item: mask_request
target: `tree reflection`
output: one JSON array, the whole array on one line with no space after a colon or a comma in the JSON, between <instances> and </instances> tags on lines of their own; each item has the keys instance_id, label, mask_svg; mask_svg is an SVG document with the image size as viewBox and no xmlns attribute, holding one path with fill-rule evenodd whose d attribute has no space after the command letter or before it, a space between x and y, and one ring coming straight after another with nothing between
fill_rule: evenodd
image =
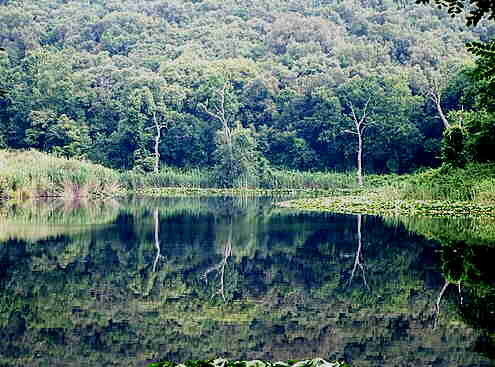
<instances>
[{"instance_id":1,"label":"tree reflection","mask_svg":"<svg viewBox=\"0 0 495 367\"><path fill-rule=\"evenodd\" d=\"M158 208L155 208L153 213L154 219L154 242L156 250L157 250L153 264L153 273L156 272L156 268L159 260L164 257L161 254L161 250L159 232L159 212Z\"/></svg>"},{"instance_id":2,"label":"tree reflection","mask_svg":"<svg viewBox=\"0 0 495 367\"><path fill-rule=\"evenodd\" d=\"M228 234L223 247L223 256L221 261L217 264L209 268L202 274L202 278L203 278L206 284L208 284L208 278L211 273L216 273L216 280L218 280L218 289L213 296L217 294L221 295L224 302L226 302L225 289L225 272L227 264L229 259L232 254L232 243L233 225L233 221L231 216L229 218Z\"/></svg>"},{"instance_id":3,"label":"tree reflection","mask_svg":"<svg viewBox=\"0 0 495 367\"><path fill-rule=\"evenodd\" d=\"M19 242L0 246L0 302L0 354L13 353L27 340L44 341L45 365L57 364L46 357L53 351L52 335L62 335L72 347L57 346L60 364L81 358L83 365L97 346L106 353L99 357L107 364L118 359L133 366L137 355L158 355L165 359L196 359L223 353L227 341L231 346L230 355L241 356L252 353L262 358L288 359L316 355L347 356L354 366L367 363L379 353L393 365L412 365L409 356L413 356L417 365L424 365L439 357L448 365L466 364L481 365L479 355L473 356L472 346L486 354L493 346L493 316L488 310L493 304L484 292L492 288L473 288L476 271L470 280L463 276L464 271L444 271L445 277L438 283L440 259L439 246L399 228L392 230L379 218L371 217L274 211L260 201L217 198L185 201L177 199L140 201L121 209L114 224L84 236L65 236L31 245ZM461 278L463 302L446 304L447 298L453 296ZM431 331L434 310L438 316L441 308L441 318L435 332ZM451 253L444 253L451 269L459 265ZM26 321L25 331L12 336L18 328L18 317ZM460 255L472 265L480 263L469 259L469 252ZM485 251L482 257L488 263L494 254ZM487 268L483 268L483 284L488 285ZM483 332L480 338L466 323ZM402 353L405 340L411 353ZM8 356L7 362L15 361L16 356ZM459 312L466 321L459 323ZM27 343L26 352L35 345Z\"/></svg>"},{"instance_id":4,"label":"tree reflection","mask_svg":"<svg viewBox=\"0 0 495 367\"><path fill-rule=\"evenodd\" d=\"M366 277L366 272L362 254L362 215L358 213L357 218L357 247L354 264L348 284L348 287L350 287L355 276L356 271L358 267L361 271L362 276L363 280L365 286L368 291L370 290Z\"/></svg>"}]
</instances>

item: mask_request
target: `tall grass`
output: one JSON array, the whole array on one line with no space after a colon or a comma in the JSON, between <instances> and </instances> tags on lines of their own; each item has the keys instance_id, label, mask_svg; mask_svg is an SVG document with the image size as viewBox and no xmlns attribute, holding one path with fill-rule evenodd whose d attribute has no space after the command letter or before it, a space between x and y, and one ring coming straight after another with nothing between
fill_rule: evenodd
<instances>
[{"instance_id":1,"label":"tall grass","mask_svg":"<svg viewBox=\"0 0 495 367\"><path fill-rule=\"evenodd\" d=\"M272 170L270 175L261 178L260 182L263 187L273 189L319 189L324 190L347 189L353 189L357 188L356 177L354 173L322 172L307 172L288 170Z\"/></svg>"},{"instance_id":2,"label":"tall grass","mask_svg":"<svg viewBox=\"0 0 495 367\"><path fill-rule=\"evenodd\" d=\"M113 195L119 191L119 174L115 171L99 165L79 160L62 158L33 150L25 151L18 151L0 150L0 197L22 199L44 197L63 197L68 199L95 196Z\"/></svg>"},{"instance_id":3,"label":"tall grass","mask_svg":"<svg viewBox=\"0 0 495 367\"><path fill-rule=\"evenodd\" d=\"M446 166L435 169L431 169L411 175L401 176L397 176L391 179L389 183L381 188L381 193L393 198L404 199L427 200L464 201L473 201L481 203L495 203L495 164L473 164L468 165L464 168L454 168Z\"/></svg>"},{"instance_id":4,"label":"tall grass","mask_svg":"<svg viewBox=\"0 0 495 367\"><path fill-rule=\"evenodd\" d=\"M317 189L324 190L347 189L356 189L357 187L355 174L351 173L323 172L304 172L298 171L270 169L264 176L258 177L256 181L252 180L245 180L241 177L235 181L235 188L256 188L273 189L277 190L282 189ZM218 184L212 171L205 169L182 169L167 167L161 169L159 173L145 173L133 171L121 173L120 182L122 186L132 191L148 188L161 188L170 187L193 188L218 188Z\"/></svg>"},{"instance_id":5,"label":"tall grass","mask_svg":"<svg viewBox=\"0 0 495 367\"><path fill-rule=\"evenodd\" d=\"M120 176L120 184L124 187L130 190L139 190L145 188L179 187L198 188L203 188L214 187L213 176L207 171L203 169L183 169L168 167L164 167L157 173L152 172L146 173L135 171L131 171L123 172Z\"/></svg>"}]
</instances>

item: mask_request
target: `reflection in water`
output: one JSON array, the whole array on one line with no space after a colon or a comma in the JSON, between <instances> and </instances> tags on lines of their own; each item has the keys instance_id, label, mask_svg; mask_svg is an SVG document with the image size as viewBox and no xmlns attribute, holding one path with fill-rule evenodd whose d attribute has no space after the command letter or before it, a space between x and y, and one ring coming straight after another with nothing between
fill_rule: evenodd
<instances>
[{"instance_id":1,"label":"reflection in water","mask_svg":"<svg viewBox=\"0 0 495 367\"><path fill-rule=\"evenodd\" d=\"M155 246L157 250L155 258L153 265L153 273L156 272L156 267L158 263L159 260L164 257L161 254L161 248L159 234L159 212L158 208L155 208L153 213L154 221L154 230Z\"/></svg>"},{"instance_id":2,"label":"reflection in water","mask_svg":"<svg viewBox=\"0 0 495 367\"><path fill-rule=\"evenodd\" d=\"M227 239L225 242L222 260L217 264L209 268L203 273L202 277L205 281L206 284L208 284L208 278L211 273L216 273L216 277L219 283L219 289L217 293L221 295L224 302L226 302L225 291L225 270L228 260L232 254L232 241L233 225L233 221L230 216L229 222Z\"/></svg>"},{"instance_id":3,"label":"reflection in water","mask_svg":"<svg viewBox=\"0 0 495 367\"><path fill-rule=\"evenodd\" d=\"M87 231L90 226L106 226L115 220L119 211L119 205L115 200L95 201L91 202L79 200L73 201L68 201L56 199L51 201L41 200L35 200L23 202L7 202L0 206L0 241L19 240L34 242L60 235L76 234Z\"/></svg>"},{"instance_id":4,"label":"reflection in water","mask_svg":"<svg viewBox=\"0 0 495 367\"><path fill-rule=\"evenodd\" d=\"M390 223L376 217L301 213L272 209L269 199L204 198L124 201L102 210L102 218L89 217L98 213L87 209L89 223L107 223L102 225L80 226L85 229L74 234L71 230L45 235L37 239L15 234L0 241L0 366L83 365L100 366L114 363L134 365L139 361L166 359L178 361L222 356L235 359L292 359L316 357L345 360L356 366L491 365L494 328L494 308L493 269L484 265L483 259L493 257L493 248L478 243L489 239L488 235L477 235L478 242L468 238L468 231L456 230L464 245L455 242L456 236L438 238L442 225L408 220ZM9 213L5 221L20 223L33 232L45 225L39 217L35 222L24 221L45 209L23 209L21 217ZM75 222L60 215L61 223L68 227ZM461 280L463 303L457 297ZM47 221L56 225L55 211ZM469 229L478 226L469 221Z\"/></svg>"},{"instance_id":5,"label":"reflection in water","mask_svg":"<svg viewBox=\"0 0 495 367\"><path fill-rule=\"evenodd\" d=\"M370 289L366 279L366 275L362 257L362 214L356 215L357 221L357 247L354 265L349 281L349 285L351 285L357 269L359 267L361 271L364 284L368 291Z\"/></svg>"},{"instance_id":6,"label":"reflection in water","mask_svg":"<svg viewBox=\"0 0 495 367\"><path fill-rule=\"evenodd\" d=\"M495 360L495 269L491 260L495 257L495 218L472 218L462 219L440 218L425 220L420 220L416 218L401 218L400 221L410 230L425 236L441 243L441 266L445 282L439 294L436 304L436 316L438 321L440 314L440 307L444 294L449 290L457 289L457 299L456 304L463 321L475 327L480 332L475 344L475 350L482 353L491 359Z\"/></svg>"}]
</instances>

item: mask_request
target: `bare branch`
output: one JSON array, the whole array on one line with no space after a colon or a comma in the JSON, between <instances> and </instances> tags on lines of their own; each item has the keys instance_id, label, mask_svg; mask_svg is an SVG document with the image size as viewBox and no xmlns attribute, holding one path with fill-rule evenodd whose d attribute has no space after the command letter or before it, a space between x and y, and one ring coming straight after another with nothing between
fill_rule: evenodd
<instances>
[{"instance_id":1,"label":"bare branch","mask_svg":"<svg viewBox=\"0 0 495 367\"><path fill-rule=\"evenodd\" d=\"M218 119L219 121L223 121L222 116L211 111L207 108L205 104L201 103L199 103L198 106L204 110L204 111L212 117Z\"/></svg>"}]
</instances>

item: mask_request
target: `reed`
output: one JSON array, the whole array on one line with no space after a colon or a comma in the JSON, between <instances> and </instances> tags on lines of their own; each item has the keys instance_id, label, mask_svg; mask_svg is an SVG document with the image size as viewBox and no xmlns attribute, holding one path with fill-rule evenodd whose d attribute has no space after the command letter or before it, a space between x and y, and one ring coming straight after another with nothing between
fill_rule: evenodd
<instances>
[{"instance_id":1,"label":"reed","mask_svg":"<svg viewBox=\"0 0 495 367\"><path fill-rule=\"evenodd\" d=\"M266 174L254 180L250 180L240 177L234 182L234 188L239 189L255 189L288 190L317 189L321 190L356 189L358 188L356 181L355 174L351 173L325 172L307 172L287 170L270 169ZM215 177L211 172L206 169L182 169L166 167L156 173L145 173L133 171L125 172L121 174L120 182L122 186L131 191L138 191L151 188L182 188L187 189L210 188L219 188L219 184L215 181Z\"/></svg>"},{"instance_id":2,"label":"reed","mask_svg":"<svg viewBox=\"0 0 495 367\"><path fill-rule=\"evenodd\" d=\"M474 163L468 165L464 168L455 168L446 166L435 169L431 169L411 175L405 176L392 180L388 185L384 185L382 189L382 193L389 192L395 192L400 199L428 200L461 201L471 201L481 203L495 203L495 164L482 164Z\"/></svg>"},{"instance_id":3,"label":"reed","mask_svg":"<svg viewBox=\"0 0 495 367\"><path fill-rule=\"evenodd\" d=\"M170 167L164 167L157 173L152 172L146 173L135 171L131 171L123 172L120 176L120 184L128 190L135 191L145 188L179 187L188 188L202 188L213 187L215 186L211 174L206 170L197 168L189 169L182 169Z\"/></svg>"},{"instance_id":4,"label":"reed","mask_svg":"<svg viewBox=\"0 0 495 367\"><path fill-rule=\"evenodd\" d=\"M99 165L80 160L63 158L33 150L23 151L0 150L0 197L21 200L30 198L53 197L62 197L66 199L114 195L120 191L120 186L118 182L119 176L117 172Z\"/></svg>"},{"instance_id":5,"label":"reed","mask_svg":"<svg viewBox=\"0 0 495 367\"><path fill-rule=\"evenodd\" d=\"M261 178L262 186L273 189L319 189L324 190L347 189L357 189L356 176L351 172L307 172L288 170L272 170L271 175L265 178Z\"/></svg>"}]
</instances>

